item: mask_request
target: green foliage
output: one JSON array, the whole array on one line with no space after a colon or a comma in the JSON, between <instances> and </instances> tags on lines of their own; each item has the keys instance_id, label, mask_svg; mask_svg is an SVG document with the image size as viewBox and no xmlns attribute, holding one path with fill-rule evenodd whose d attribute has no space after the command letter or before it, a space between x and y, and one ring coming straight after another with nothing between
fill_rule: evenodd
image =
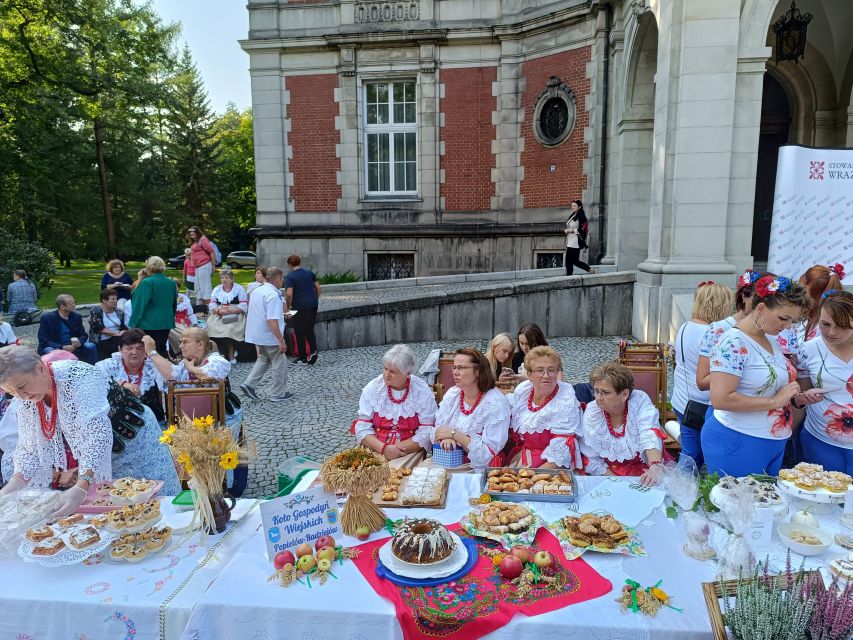
<instances>
[{"instance_id":1,"label":"green foliage","mask_svg":"<svg viewBox=\"0 0 853 640\"><path fill-rule=\"evenodd\" d=\"M710 501L710 492L719 482L720 478L718 473L714 473L701 475L699 479L699 496L693 510L700 508L704 509L708 513L712 513L720 510Z\"/></svg>"},{"instance_id":2,"label":"green foliage","mask_svg":"<svg viewBox=\"0 0 853 640\"><path fill-rule=\"evenodd\" d=\"M331 272L322 274L317 277L318 282L322 285L335 284L352 283L360 281L360 277L355 274L351 271L347 271L343 272Z\"/></svg>"},{"instance_id":3,"label":"green foliage","mask_svg":"<svg viewBox=\"0 0 853 640\"><path fill-rule=\"evenodd\" d=\"M29 280L36 284L39 292L44 292L52 286L52 277L55 273L55 260L48 250L36 243L29 242L22 238L8 235L0 235L0 286L4 291L9 283L13 280L12 275L14 270L23 269L27 272Z\"/></svg>"}]
</instances>

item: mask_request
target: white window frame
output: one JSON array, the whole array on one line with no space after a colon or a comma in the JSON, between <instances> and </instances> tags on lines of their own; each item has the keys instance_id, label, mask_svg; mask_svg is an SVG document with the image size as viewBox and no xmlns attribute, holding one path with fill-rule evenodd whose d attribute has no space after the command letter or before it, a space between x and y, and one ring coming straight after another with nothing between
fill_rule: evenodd
<instances>
[{"instance_id":1,"label":"white window frame","mask_svg":"<svg viewBox=\"0 0 853 640\"><path fill-rule=\"evenodd\" d=\"M408 197L417 197L419 193L419 183L420 157L419 148L418 85L417 78L408 76L399 78L379 78L365 79L361 86L362 108L363 140L363 155L364 194L367 198ZM394 143L393 137L395 133L407 133L414 134L415 142L415 188L411 190L399 190L395 188ZM368 136L372 134L387 134L389 138L389 183L390 189L386 191L370 191L369 186ZM393 123L394 107L393 85L397 83L410 83L414 85L415 95L415 121L411 123ZM389 124L368 124L368 108L367 93L369 85L385 84L388 89Z\"/></svg>"}]
</instances>

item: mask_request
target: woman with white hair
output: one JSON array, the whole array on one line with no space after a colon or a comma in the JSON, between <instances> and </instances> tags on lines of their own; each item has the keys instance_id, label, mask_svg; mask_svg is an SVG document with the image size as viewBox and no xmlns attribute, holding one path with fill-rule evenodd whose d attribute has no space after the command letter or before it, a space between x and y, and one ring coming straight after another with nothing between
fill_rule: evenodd
<instances>
[{"instance_id":1,"label":"woman with white hair","mask_svg":"<svg viewBox=\"0 0 853 640\"><path fill-rule=\"evenodd\" d=\"M170 331L175 327L175 321L178 292L175 282L164 275L166 268L165 262L159 256L150 256L146 262L145 269L149 275L137 285L132 294L132 313L127 327L142 329L155 340L158 352L165 357L167 353L167 343Z\"/></svg>"},{"instance_id":2,"label":"woman with white hair","mask_svg":"<svg viewBox=\"0 0 853 640\"><path fill-rule=\"evenodd\" d=\"M415 368L415 356L407 345L395 345L384 354L383 361L383 373L369 382L362 391L359 403L358 418L353 422L351 430L359 443L384 456L390 461L392 467L412 468L425 458L426 450L431 449L430 431L434 425L437 406L431 389L424 380L412 374Z\"/></svg>"}]
</instances>

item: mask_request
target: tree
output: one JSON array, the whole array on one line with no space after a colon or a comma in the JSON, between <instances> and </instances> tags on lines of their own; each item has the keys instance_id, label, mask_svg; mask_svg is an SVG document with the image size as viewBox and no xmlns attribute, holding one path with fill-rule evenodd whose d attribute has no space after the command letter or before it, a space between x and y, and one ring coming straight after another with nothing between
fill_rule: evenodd
<instances>
[{"instance_id":1,"label":"tree","mask_svg":"<svg viewBox=\"0 0 853 640\"><path fill-rule=\"evenodd\" d=\"M233 249L248 246L250 239L249 230L256 222L256 193L252 110L248 109L241 112L231 103L224 114L217 120L215 128L221 151L219 173L219 180L223 193L220 206L224 213L224 218L230 226L229 235L232 240Z\"/></svg>"}]
</instances>

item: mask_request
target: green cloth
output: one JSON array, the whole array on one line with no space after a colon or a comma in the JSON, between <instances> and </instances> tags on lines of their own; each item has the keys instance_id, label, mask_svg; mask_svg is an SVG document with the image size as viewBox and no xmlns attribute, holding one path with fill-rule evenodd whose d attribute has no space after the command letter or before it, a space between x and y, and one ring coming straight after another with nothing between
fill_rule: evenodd
<instances>
[{"instance_id":1,"label":"green cloth","mask_svg":"<svg viewBox=\"0 0 853 640\"><path fill-rule=\"evenodd\" d=\"M161 273L156 273L141 281L132 294L132 314L128 326L145 330L161 330L174 328L177 302L177 288L176 283Z\"/></svg>"}]
</instances>

